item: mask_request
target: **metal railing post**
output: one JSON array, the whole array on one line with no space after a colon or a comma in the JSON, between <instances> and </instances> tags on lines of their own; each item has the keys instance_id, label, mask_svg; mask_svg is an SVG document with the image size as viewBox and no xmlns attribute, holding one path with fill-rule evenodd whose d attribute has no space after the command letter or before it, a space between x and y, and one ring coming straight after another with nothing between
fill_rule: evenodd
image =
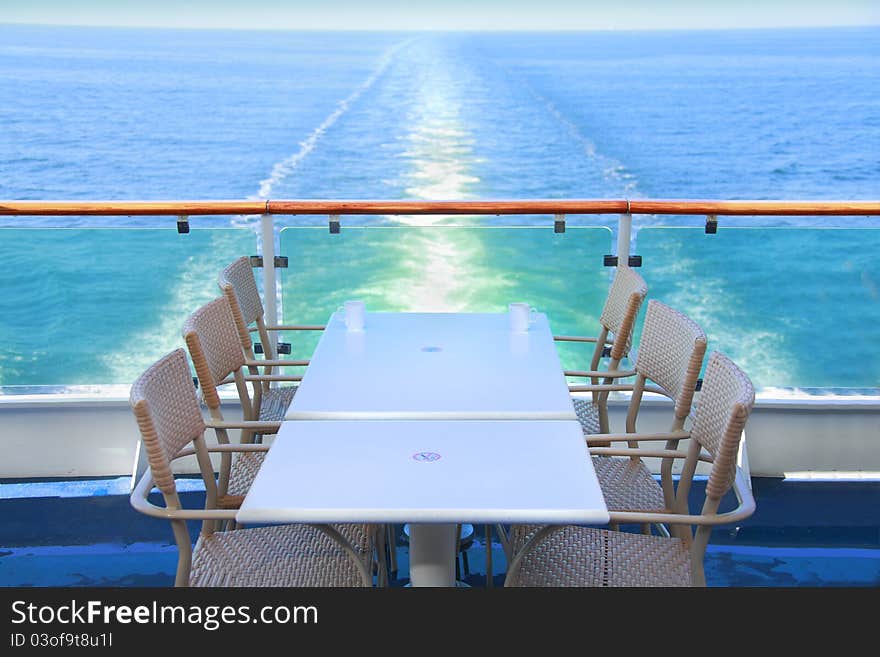
<instances>
[{"instance_id":1,"label":"metal railing post","mask_svg":"<svg viewBox=\"0 0 880 657\"><path fill-rule=\"evenodd\" d=\"M261 219L261 253L263 260L264 316L268 325L279 325L279 316L278 311L279 305L277 295L278 295L275 266L275 259L276 253L274 223L273 216L269 214L262 214ZM276 331L270 331L270 338L273 343L273 347L277 347L278 336Z\"/></svg>"},{"instance_id":2,"label":"metal railing post","mask_svg":"<svg viewBox=\"0 0 880 657\"><path fill-rule=\"evenodd\" d=\"M628 266L631 242L632 222L632 214L621 214L618 221L617 248L618 266Z\"/></svg>"}]
</instances>

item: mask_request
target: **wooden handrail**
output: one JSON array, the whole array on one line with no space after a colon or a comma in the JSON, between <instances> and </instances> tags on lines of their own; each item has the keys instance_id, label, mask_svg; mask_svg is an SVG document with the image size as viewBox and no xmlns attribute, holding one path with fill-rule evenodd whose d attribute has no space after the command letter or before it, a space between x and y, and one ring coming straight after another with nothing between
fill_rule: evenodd
<instances>
[{"instance_id":1,"label":"wooden handrail","mask_svg":"<svg viewBox=\"0 0 880 657\"><path fill-rule=\"evenodd\" d=\"M0 215L55 216L82 215L112 216L159 215L239 215L262 214L266 213L267 201L0 201Z\"/></svg>"},{"instance_id":2,"label":"wooden handrail","mask_svg":"<svg viewBox=\"0 0 880 657\"><path fill-rule=\"evenodd\" d=\"M732 216L736 215L771 216L789 215L818 216L845 216L876 215L880 214L880 201L744 201L668 200L633 200L630 205L630 214L697 215L713 215Z\"/></svg>"},{"instance_id":3,"label":"wooden handrail","mask_svg":"<svg viewBox=\"0 0 880 657\"><path fill-rule=\"evenodd\" d=\"M197 201L28 201L0 200L0 216L39 216L96 215L100 216L171 215L201 216L212 215L500 215L556 214L577 215L606 214L799 216L880 216L880 200L848 201L754 201L670 200L606 200L602 199L552 200L481 201L308 200Z\"/></svg>"},{"instance_id":4,"label":"wooden handrail","mask_svg":"<svg viewBox=\"0 0 880 657\"><path fill-rule=\"evenodd\" d=\"M353 201L292 201L280 200L268 202L269 213L292 215L322 215L326 214L349 215L396 215L507 215L540 214L619 214L627 211L627 200L548 200L496 201L383 201L379 200Z\"/></svg>"}]
</instances>

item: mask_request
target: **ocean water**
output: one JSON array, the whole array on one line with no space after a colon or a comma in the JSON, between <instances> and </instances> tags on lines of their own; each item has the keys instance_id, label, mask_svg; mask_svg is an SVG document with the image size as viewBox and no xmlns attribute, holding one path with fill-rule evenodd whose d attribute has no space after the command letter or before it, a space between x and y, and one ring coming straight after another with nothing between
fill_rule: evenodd
<instances>
[{"instance_id":1,"label":"ocean water","mask_svg":"<svg viewBox=\"0 0 880 657\"><path fill-rule=\"evenodd\" d=\"M477 34L325 33L99 29L0 25L0 199L151 199L352 198L421 199L568 198L873 199L880 197L880 28L690 32ZM734 356L760 387L876 389L880 383L880 222L863 218L722 218L718 235L704 235L698 218L636 216L633 250L641 256L650 296L672 304L702 324L713 347ZM0 218L0 386L129 384L153 359L182 344L179 330L187 314L218 294L216 273L233 258L258 252L254 217L193 218L193 233L178 236L172 218ZM345 298L362 297L375 310L502 310L509 301L525 300L547 313L556 333L594 332L612 271L602 266L602 255L613 252L615 217L570 217L566 234L554 235L551 218L344 217L342 235L330 236L324 219L285 219L277 243L291 265L281 273L285 321L322 322ZM315 339L287 336L297 355L308 355ZM586 353L562 351L565 366L585 368Z\"/></svg>"}]
</instances>

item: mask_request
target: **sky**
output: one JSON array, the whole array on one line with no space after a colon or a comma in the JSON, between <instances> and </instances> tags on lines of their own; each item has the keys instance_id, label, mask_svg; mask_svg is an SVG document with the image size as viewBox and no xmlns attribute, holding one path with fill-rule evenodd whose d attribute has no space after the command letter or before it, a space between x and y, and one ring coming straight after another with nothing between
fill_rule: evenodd
<instances>
[{"instance_id":1,"label":"sky","mask_svg":"<svg viewBox=\"0 0 880 657\"><path fill-rule=\"evenodd\" d=\"M0 23L35 23L40 24L252 29L419 30L541 30L692 29L838 26L880 24L880 0L249 0L0 0Z\"/></svg>"}]
</instances>

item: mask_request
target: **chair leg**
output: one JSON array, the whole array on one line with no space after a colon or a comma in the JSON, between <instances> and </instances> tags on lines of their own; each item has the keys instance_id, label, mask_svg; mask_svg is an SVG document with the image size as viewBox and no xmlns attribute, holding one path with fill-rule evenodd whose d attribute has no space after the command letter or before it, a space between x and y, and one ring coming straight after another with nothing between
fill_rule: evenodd
<instances>
[{"instance_id":1,"label":"chair leg","mask_svg":"<svg viewBox=\"0 0 880 657\"><path fill-rule=\"evenodd\" d=\"M386 525L386 536L389 564L390 576L396 579L398 571L396 549L396 541L395 526L390 523Z\"/></svg>"},{"instance_id":2,"label":"chair leg","mask_svg":"<svg viewBox=\"0 0 880 657\"><path fill-rule=\"evenodd\" d=\"M487 588L492 588L494 581L493 555L492 550L492 529L491 525L487 524L484 527L485 531L486 551L486 584Z\"/></svg>"},{"instance_id":3,"label":"chair leg","mask_svg":"<svg viewBox=\"0 0 880 657\"><path fill-rule=\"evenodd\" d=\"M386 529L381 528L376 532L375 559L375 564L377 579L377 587L387 587L389 584L387 557Z\"/></svg>"},{"instance_id":4,"label":"chair leg","mask_svg":"<svg viewBox=\"0 0 880 657\"><path fill-rule=\"evenodd\" d=\"M654 527L659 535L669 539L670 533L665 525L659 523L655 523Z\"/></svg>"},{"instance_id":5,"label":"chair leg","mask_svg":"<svg viewBox=\"0 0 880 657\"><path fill-rule=\"evenodd\" d=\"M504 527L500 524L496 524L495 528L500 542L506 558L509 564L513 557L511 544L509 536Z\"/></svg>"},{"instance_id":6,"label":"chair leg","mask_svg":"<svg viewBox=\"0 0 880 657\"><path fill-rule=\"evenodd\" d=\"M463 561L465 558L464 553L461 549L461 535L462 525L457 523L456 528L455 559L456 575L456 581L461 581L461 574L459 564L459 555L461 555Z\"/></svg>"}]
</instances>

